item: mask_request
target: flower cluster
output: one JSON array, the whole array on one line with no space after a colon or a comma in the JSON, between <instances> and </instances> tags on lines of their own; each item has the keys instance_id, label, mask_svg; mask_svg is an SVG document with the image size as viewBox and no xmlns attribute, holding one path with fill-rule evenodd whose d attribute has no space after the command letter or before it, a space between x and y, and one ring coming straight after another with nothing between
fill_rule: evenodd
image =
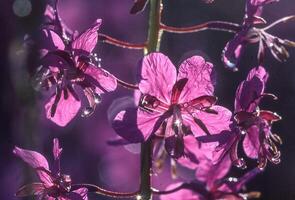
<instances>
[{"instance_id":1,"label":"flower cluster","mask_svg":"<svg viewBox=\"0 0 295 200\"><path fill-rule=\"evenodd\" d=\"M157 31L153 40L149 39L142 45L127 43L102 34L102 41L124 48L142 49L147 52L138 65L138 78L136 86L120 80L101 67L95 52L102 20L98 19L87 29L81 33L71 30L59 16L57 0L52 5L48 4L44 14L45 18L40 30L40 65L35 76L37 88L46 90L52 94L45 106L47 118L60 126L66 126L79 112L84 97L89 104L83 108L82 117L90 116L101 101L101 94L115 90L118 84L136 91L131 106L125 103L116 105L114 116L111 120L111 125L120 138L112 144L127 145L134 143L140 143L142 147L141 156L142 180L139 191L131 193L112 192L90 184L73 184L70 176L61 173L60 166L61 149L57 138L53 140L54 162L50 170L47 160L39 153L15 147L13 152L36 171L40 182L26 185L20 188L16 195L20 197L34 195L41 199L60 200L87 199L87 193L92 192L116 198L133 197L140 199L151 199L151 194L160 195L160 200L204 200L232 199L237 200L259 198L260 192L247 192L245 187L247 182L264 170L268 161L275 164L280 163L280 152L277 145L282 143L280 137L272 132L272 124L282 118L274 112L260 109L261 99L268 97L278 99L275 95L264 92L269 75L263 65L265 47L269 48L271 52L280 62L289 56L284 46L295 46L293 42L275 37L265 31L271 27L283 21L287 21L294 16L276 22L261 30L254 25L267 23L262 17L263 6L276 0L247 0L244 20L242 25L218 22L207 23L208 28L237 32L233 39L227 43L222 55L222 60L227 67L235 71L246 44L259 42L258 65L250 70L246 79L241 82L237 88L232 111L218 104L218 99L214 92L216 84L216 74L213 64L198 55L189 56L177 68L166 55L149 47L159 45L161 38L161 31L180 32L205 29L203 25L180 29L163 25L160 17L162 9L161 0L136 0L130 12L136 14L143 10L149 2L154 3L159 16L150 24L150 28ZM174 178L176 174L175 166L179 165L195 174L194 181L179 178L178 183L168 184L165 191L154 190L150 183L152 167L161 168L167 157L171 160ZM239 178L230 177L229 173L233 165L244 170L248 159L257 160L258 165ZM245 159L239 156L239 145L243 150ZM229 27L238 27L238 30L233 30Z\"/></svg>"}]
</instances>

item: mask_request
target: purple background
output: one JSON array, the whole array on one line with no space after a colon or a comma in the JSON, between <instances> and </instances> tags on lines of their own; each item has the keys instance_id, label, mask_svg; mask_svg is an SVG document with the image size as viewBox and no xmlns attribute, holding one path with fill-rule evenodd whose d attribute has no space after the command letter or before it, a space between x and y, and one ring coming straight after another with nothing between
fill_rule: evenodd
<instances>
[{"instance_id":1,"label":"purple background","mask_svg":"<svg viewBox=\"0 0 295 200\"><path fill-rule=\"evenodd\" d=\"M106 141L116 136L109 124L107 117L107 111L113 100L120 97L133 95L132 91L119 87L117 91L103 96L103 101L92 116L86 120L78 116L65 128L60 128L45 119L42 104L47 97L34 91L31 86L28 71L32 71L36 62L36 54L28 52L22 48L23 36L28 33L34 35L41 21L41 15L44 10L44 2L37 0L32 0L32 12L27 17L18 17L13 12L13 0L0 2L1 41L0 45L1 57L1 86L0 161L0 198L5 200L16 199L13 195L19 186L36 179L32 170L19 159L13 156L12 151L14 145L42 152L51 162L52 158L51 150L53 137L58 137L63 147L62 164L63 172L71 175L74 182L93 183L109 189L121 191L134 191L138 188L139 178L139 155L130 153L122 147L111 147L107 145ZM270 77L267 88L267 92L275 93L279 98L278 102L264 101L262 108L277 111L284 119L273 126L274 132L279 134L285 143L281 146L282 156L282 163L276 166L269 164L264 174L259 176L249 184L249 189L261 191L264 199L295 199L295 130L294 126L295 116L295 49L290 49L291 58L285 63L278 63L268 52L265 66L270 73ZM220 104L232 109L235 90L237 86L251 68L256 65L256 59L257 45L249 45L246 52L241 61L240 72L234 73L224 69L220 60L221 51L228 40L232 38L234 34L214 31L205 31L197 33L179 35L164 33L161 51L168 55L176 65L185 52L191 52L200 53L207 56L210 61L214 63L218 78L216 92ZM147 22L148 10L136 16L128 15L134 0L60 0L59 8L61 17L70 28L82 31L93 23L96 18L103 18L102 32L129 42L142 43L147 35ZM238 23L242 21L244 10L244 1L230 0L218 0L210 5L205 4L200 0L164 0L163 22L167 24L177 26L188 26L204 22L208 20L224 20ZM135 83L136 64L142 56L142 51L122 49L105 44L99 43L96 51L102 60L102 66L121 79ZM281 0L281 2L267 6L263 15L267 21L271 22L287 15L295 14L295 1ZM272 29L272 33L291 40L295 40L295 22L287 24L283 24ZM168 162L167 172L156 177L155 184L160 188L164 188L169 180ZM100 196L94 195L89 199L104 199ZM233 174L240 174L240 170L234 170ZM164 184L159 182L165 178Z\"/></svg>"}]
</instances>

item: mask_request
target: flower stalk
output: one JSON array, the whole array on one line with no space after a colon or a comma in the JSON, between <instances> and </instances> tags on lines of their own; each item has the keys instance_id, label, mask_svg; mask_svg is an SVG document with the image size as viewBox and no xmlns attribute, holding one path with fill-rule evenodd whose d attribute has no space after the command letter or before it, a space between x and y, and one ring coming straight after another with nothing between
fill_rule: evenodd
<instances>
[{"instance_id":1,"label":"flower stalk","mask_svg":"<svg viewBox=\"0 0 295 200\"><path fill-rule=\"evenodd\" d=\"M128 49L140 50L145 48L146 46L146 44L145 43L141 44L138 44L126 42L121 40L117 39L105 34L99 33L99 40L105 43L106 43L119 47L123 48Z\"/></svg>"},{"instance_id":2,"label":"flower stalk","mask_svg":"<svg viewBox=\"0 0 295 200\"><path fill-rule=\"evenodd\" d=\"M186 27L178 27L168 26L162 23L160 24L160 28L165 31L168 32L180 34L189 33L193 33L202 31L207 30L215 30L229 32L235 33L241 29L240 25L239 24L223 21L211 21L192 26Z\"/></svg>"},{"instance_id":3,"label":"flower stalk","mask_svg":"<svg viewBox=\"0 0 295 200\"><path fill-rule=\"evenodd\" d=\"M163 9L162 0L151 0L150 2L149 25L147 44L146 48L144 49L144 53L145 55L151 52L155 51L159 51L160 47L162 34L162 30L160 29L162 9ZM152 140L150 139L146 142L141 144L141 168L140 175L141 173L140 192L139 199L142 200L151 200L152 198L151 178L152 162Z\"/></svg>"}]
</instances>

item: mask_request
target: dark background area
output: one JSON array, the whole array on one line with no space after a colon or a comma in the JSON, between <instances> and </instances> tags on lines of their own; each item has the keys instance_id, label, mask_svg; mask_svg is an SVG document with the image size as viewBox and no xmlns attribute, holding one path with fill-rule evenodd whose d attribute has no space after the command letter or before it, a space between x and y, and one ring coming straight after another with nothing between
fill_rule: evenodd
<instances>
[{"instance_id":1,"label":"dark background area","mask_svg":"<svg viewBox=\"0 0 295 200\"><path fill-rule=\"evenodd\" d=\"M36 179L33 170L13 155L12 150L14 145L44 153L50 164L52 157L52 139L58 136L63 147L62 168L64 173L71 174L74 182L93 183L118 191L136 191L139 181L139 155L128 152L124 147L111 147L107 145L106 141L116 136L109 124L107 117L107 111L113 100L120 97L133 95L131 91L121 88L114 92L103 96L103 102L89 119L84 119L78 116L65 128L61 128L45 119L43 106L47 96L33 90L29 73L36 65L36 52L32 52L23 47L23 39L26 34L34 35L38 29L44 9L45 3L39 0L31 0L32 9L26 17L16 16L30 10L30 6L17 7L16 2L27 2L23 0L9 0L0 2L0 21L1 25L0 38L0 55L1 77L0 81L1 101L0 144L0 199L17 199L14 194L18 187L24 184ZM286 63L278 63L268 51L265 66L270 75L266 91L275 94L279 97L279 101L262 101L262 108L274 111L283 116L283 120L274 124L273 132L278 133L283 139L281 163L277 166L269 164L264 173L255 178L249 185L248 190L262 191L262 200L291 200L295 199L295 70L295 49L290 49L291 58ZM209 31L178 35L164 32L161 51L169 56L176 66L185 52L202 53L215 65L218 80L216 94L219 98L219 104L232 109L235 91L240 81L244 79L251 68L257 65L256 57L257 51L257 45L249 45L241 61L239 72L234 73L224 68L220 59L221 52L227 41L233 37L232 33ZM128 14L134 0L60 0L59 11L62 18L71 29L82 31L91 25L96 18L103 18L102 32L129 42L141 43L146 39L148 8L144 13L134 16ZM239 23L243 20L245 0L217 0L212 4L205 4L200 0L163 0L164 4L163 22L169 25L183 27L201 23L210 20L221 20ZM129 82L135 82L136 64L142 56L142 51L122 49L105 44L99 43L95 51L102 60L102 66L120 78ZM285 16L295 14L295 1L287 0L281 0L280 2L266 6L264 10L263 16L269 23ZM287 24L282 24L271 30L272 34L295 41L295 21ZM159 188L164 188L167 182L159 183L164 178L169 177L169 170L164 174L157 176L154 181ZM104 199L100 196L91 196L90 199Z\"/></svg>"}]
</instances>

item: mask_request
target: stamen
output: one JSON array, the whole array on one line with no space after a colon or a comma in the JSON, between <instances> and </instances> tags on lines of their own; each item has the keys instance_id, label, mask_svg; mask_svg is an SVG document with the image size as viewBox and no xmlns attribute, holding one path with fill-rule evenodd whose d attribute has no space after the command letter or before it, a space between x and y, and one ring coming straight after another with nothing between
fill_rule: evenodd
<instances>
[{"instance_id":1,"label":"stamen","mask_svg":"<svg viewBox=\"0 0 295 200\"><path fill-rule=\"evenodd\" d=\"M262 29L264 31L268 30L268 29L272 28L277 25L281 23L285 23L292 20L295 20L295 15L290 15L292 16L287 16L280 19L274 22L268 26Z\"/></svg>"}]
</instances>

